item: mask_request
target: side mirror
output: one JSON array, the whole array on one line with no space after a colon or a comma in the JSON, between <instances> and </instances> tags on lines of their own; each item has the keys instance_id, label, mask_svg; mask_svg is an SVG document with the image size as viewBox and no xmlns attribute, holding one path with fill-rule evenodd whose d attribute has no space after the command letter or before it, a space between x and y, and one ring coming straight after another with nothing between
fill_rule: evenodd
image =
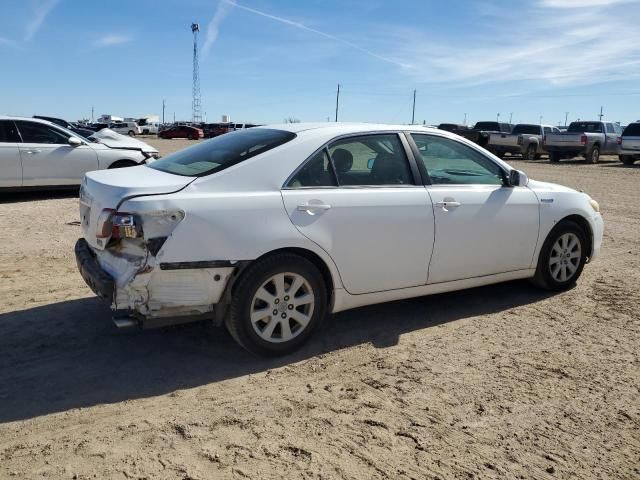
<instances>
[{"instance_id":1,"label":"side mirror","mask_svg":"<svg viewBox=\"0 0 640 480\"><path fill-rule=\"evenodd\" d=\"M76 147L82 145L82 141L76 137L69 137L68 140L68 144L73 147Z\"/></svg>"},{"instance_id":2,"label":"side mirror","mask_svg":"<svg viewBox=\"0 0 640 480\"><path fill-rule=\"evenodd\" d=\"M509 186L513 187L520 186L526 186L529 180L527 176L524 172L515 169L510 171L508 180Z\"/></svg>"}]
</instances>

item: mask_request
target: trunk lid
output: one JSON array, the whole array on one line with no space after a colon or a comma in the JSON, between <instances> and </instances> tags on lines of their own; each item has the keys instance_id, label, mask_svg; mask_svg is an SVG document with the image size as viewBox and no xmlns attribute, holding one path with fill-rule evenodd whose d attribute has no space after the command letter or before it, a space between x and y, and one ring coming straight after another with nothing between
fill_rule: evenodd
<instances>
[{"instance_id":1,"label":"trunk lid","mask_svg":"<svg viewBox=\"0 0 640 480\"><path fill-rule=\"evenodd\" d=\"M80 218L84 237L91 246L98 249L105 249L105 242L96 238L99 217L103 209L117 209L121 202L126 198L143 195L154 195L174 193L184 188L196 178L171 174L150 168L146 166L133 167L89 172L85 175L80 190Z\"/></svg>"},{"instance_id":2,"label":"trunk lid","mask_svg":"<svg viewBox=\"0 0 640 480\"><path fill-rule=\"evenodd\" d=\"M585 133L574 133L565 132L561 133L546 134L546 146L574 146L578 147L583 146L581 139Z\"/></svg>"},{"instance_id":3,"label":"trunk lid","mask_svg":"<svg viewBox=\"0 0 640 480\"><path fill-rule=\"evenodd\" d=\"M501 133L503 134L495 133L491 133L489 140L489 145L502 146L518 146L518 140L519 134L511 134Z\"/></svg>"}]
</instances>

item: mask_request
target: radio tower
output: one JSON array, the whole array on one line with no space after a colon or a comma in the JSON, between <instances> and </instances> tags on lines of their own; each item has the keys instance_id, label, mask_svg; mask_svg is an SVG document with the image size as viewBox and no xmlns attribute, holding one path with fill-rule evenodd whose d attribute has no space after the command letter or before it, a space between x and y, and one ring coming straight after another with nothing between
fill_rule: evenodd
<instances>
[{"instance_id":1,"label":"radio tower","mask_svg":"<svg viewBox=\"0 0 640 480\"><path fill-rule=\"evenodd\" d=\"M191 23L191 30L193 34L193 71L192 94L192 122L197 123L202 121L201 110L201 97L200 90L199 69L199 65L197 45L197 41L199 29L199 23Z\"/></svg>"}]
</instances>

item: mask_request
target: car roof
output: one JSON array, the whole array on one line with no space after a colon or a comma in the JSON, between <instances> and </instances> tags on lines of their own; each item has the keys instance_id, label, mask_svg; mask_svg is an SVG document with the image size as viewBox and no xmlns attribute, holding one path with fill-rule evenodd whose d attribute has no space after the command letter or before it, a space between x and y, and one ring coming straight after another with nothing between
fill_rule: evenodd
<instances>
[{"instance_id":1,"label":"car roof","mask_svg":"<svg viewBox=\"0 0 640 480\"><path fill-rule=\"evenodd\" d=\"M0 115L0 120L13 120L28 121L45 124L60 127L60 125L55 124L47 120L42 119L40 118L30 117L14 116Z\"/></svg>"},{"instance_id":2,"label":"car roof","mask_svg":"<svg viewBox=\"0 0 640 480\"><path fill-rule=\"evenodd\" d=\"M366 123L362 122L358 123L344 122L320 122L318 123L290 123L261 125L253 128L262 128L275 129L297 133L313 130L317 132L323 131L338 134L342 132L347 133L356 133L360 132L409 130L420 131L440 131L432 127L428 127L421 125Z\"/></svg>"}]
</instances>

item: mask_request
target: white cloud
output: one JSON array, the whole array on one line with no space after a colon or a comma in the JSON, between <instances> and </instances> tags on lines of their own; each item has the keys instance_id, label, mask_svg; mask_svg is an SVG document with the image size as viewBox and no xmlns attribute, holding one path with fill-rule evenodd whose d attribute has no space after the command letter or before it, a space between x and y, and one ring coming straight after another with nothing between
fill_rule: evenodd
<instances>
[{"instance_id":1,"label":"white cloud","mask_svg":"<svg viewBox=\"0 0 640 480\"><path fill-rule=\"evenodd\" d=\"M36 4L32 16L26 26L25 41L29 41L38 31L42 26L46 18L59 1L57 0L43 0Z\"/></svg>"},{"instance_id":2,"label":"white cloud","mask_svg":"<svg viewBox=\"0 0 640 480\"><path fill-rule=\"evenodd\" d=\"M130 42L132 39L132 37L128 35L116 34L107 34L96 40L93 44L94 47L107 47L121 45Z\"/></svg>"},{"instance_id":3,"label":"white cloud","mask_svg":"<svg viewBox=\"0 0 640 480\"><path fill-rule=\"evenodd\" d=\"M603 7L611 6L624 3L632 3L634 0L541 0L540 2L541 6L551 8L569 9L576 8Z\"/></svg>"},{"instance_id":4,"label":"white cloud","mask_svg":"<svg viewBox=\"0 0 640 480\"><path fill-rule=\"evenodd\" d=\"M389 33L385 41L389 46L391 55L412 66L404 71L421 82L445 83L461 86L509 81L540 81L541 85L581 85L640 78L640 8L636 8L639 0L633 0L634 6L628 5L632 0L580 0L581 9L559 9L554 6L555 0L545 0L525 7L506 12L507 17L497 21L479 15L477 31L468 32L468 38L457 40L433 38L423 31L404 29ZM563 0L563 3L575 3L570 0Z\"/></svg>"},{"instance_id":5,"label":"white cloud","mask_svg":"<svg viewBox=\"0 0 640 480\"><path fill-rule=\"evenodd\" d=\"M203 43L202 52L203 56L206 56L218 37L220 25L229 12L233 5L233 4L224 0L220 0L215 13L208 25L204 45Z\"/></svg>"}]
</instances>

